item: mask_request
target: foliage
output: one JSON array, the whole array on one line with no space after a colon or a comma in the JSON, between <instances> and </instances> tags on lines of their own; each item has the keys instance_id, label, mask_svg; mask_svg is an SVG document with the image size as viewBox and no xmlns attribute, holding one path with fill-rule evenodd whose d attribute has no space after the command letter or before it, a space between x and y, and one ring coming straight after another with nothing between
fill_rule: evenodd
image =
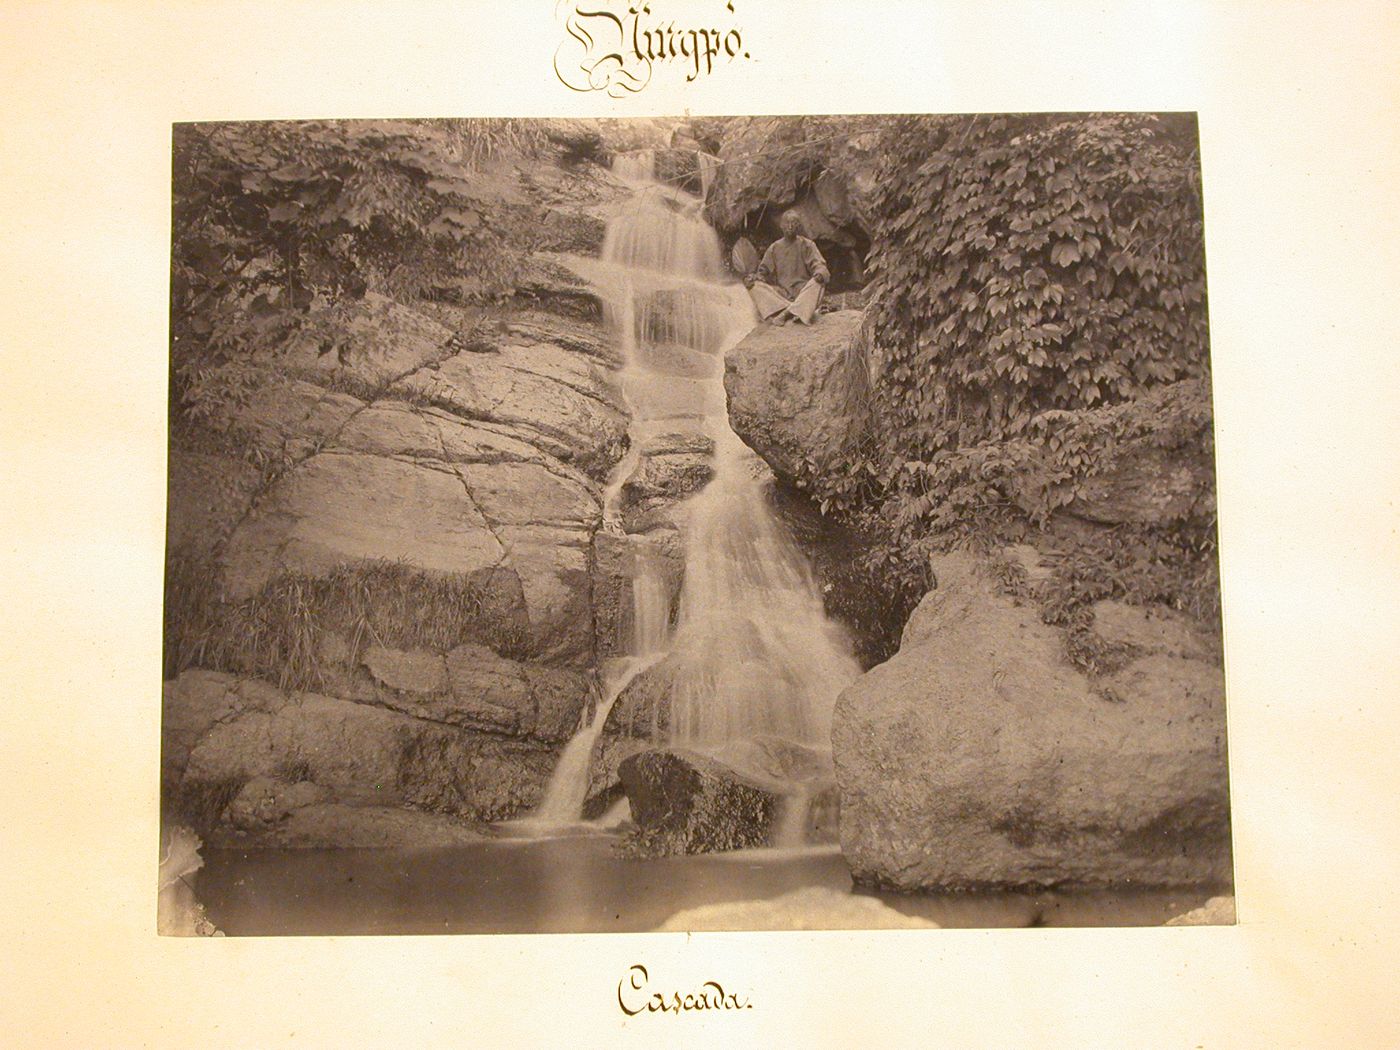
<instances>
[{"instance_id":1,"label":"foliage","mask_svg":"<svg viewBox=\"0 0 1400 1050\"><path fill-rule=\"evenodd\" d=\"M1033 597L1040 607L1043 621L1066 630L1066 654L1074 665L1091 675L1110 673L1135 654L1128 647L1106 643L1093 629L1092 604L1109 598L1135 605L1163 604L1186 613L1198 624L1218 634L1220 615L1218 566L1213 522L1187 521L1168 527L1123 526L1081 535L1065 534L1054 536L1054 546L1041 552L1051 571L1049 578L1031 585L1022 566L996 551L984 563L1003 593L1016 597Z\"/></svg>"},{"instance_id":2,"label":"foliage","mask_svg":"<svg viewBox=\"0 0 1400 1050\"><path fill-rule=\"evenodd\" d=\"M898 649L904 624L931 584L927 559L914 550L880 543L863 542L853 545L854 555L831 565L823 575L824 604L827 614L850 628L854 636L855 656L863 667L870 667L889 659Z\"/></svg>"},{"instance_id":3,"label":"foliage","mask_svg":"<svg viewBox=\"0 0 1400 1050\"><path fill-rule=\"evenodd\" d=\"M1128 401L1157 386L1207 373L1205 295L1198 171L1187 128L1164 118L1130 115L1093 117L897 118L886 126L874 204L876 213L865 341L877 370L864 436L849 448L843 484L824 495L830 506L849 511L895 494L906 502L900 518L917 520L931 513L960 521L1004 502L986 484L1022 466L1008 438L1044 444L1065 418L1048 414ZM1071 471L1092 462L1064 457Z\"/></svg>"},{"instance_id":4,"label":"foliage","mask_svg":"<svg viewBox=\"0 0 1400 1050\"><path fill-rule=\"evenodd\" d=\"M932 551L968 544L991 550L1051 526L1053 512L1068 505L1128 447L1157 446L1204 466L1198 476L1210 477L1211 439L1201 201L1194 126L1188 117L1133 115L890 118L884 125L876 184L868 311L858 344L872 375L846 444L833 463L808 463L799 481L827 513L882 537L893 586L901 592L918 586L905 567ZM1213 616L1214 520L1193 513L1188 520L1073 539L1041 537L1074 549L1055 579L1049 615L1069 627L1093 594L1167 603Z\"/></svg>"},{"instance_id":5,"label":"foliage","mask_svg":"<svg viewBox=\"0 0 1400 1050\"><path fill-rule=\"evenodd\" d=\"M887 354L879 404L887 421L898 426L895 449L914 453L1022 433L1045 409L1083 409L1130 398L1153 386L1203 374L1206 367L1205 290L1197 162L1183 141L1187 130L1157 117L1123 115L1098 117L978 117L957 123L901 120L889 128L874 200L877 219L871 265L873 339Z\"/></svg>"},{"instance_id":6,"label":"foliage","mask_svg":"<svg viewBox=\"0 0 1400 1050\"><path fill-rule=\"evenodd\" d=\"M219 577L208 557L174 550L169 557L166 577L164 677L171 678L192 666L264 678L287 690L309 690L325 686L329 669L325 645L328 634L336 633L348 640L353 655L372 644L401 649L424 648L444 652L467 642L486 644L502 655L518 659L528 655L528 637L523 627L494 615L481 589L467 579L419 572L398 563L380 561L343 565L320 577L284 571L270 578L257 594L235 602L209 583Z\"/></svg>"},{"instance_id":7,"label":"foliage","mask_svg":"<svg viewBox=\"0 0 1400 1050\"><path fill-rule=\"evenodd\" d=\"M536 145L525 121L322 122L177 124L174 135L171 308L172 409L196 420L224 405L242 403L261 380L257 362L298 331L318 340L323 353L343 352L341 310L371 290L401 298L428 295L485 298L510 291L519 271L528 223L511 223L510 209L480 203L490 192L489 179L471 170L497 156Z\"/></svg>"}]
</instances>

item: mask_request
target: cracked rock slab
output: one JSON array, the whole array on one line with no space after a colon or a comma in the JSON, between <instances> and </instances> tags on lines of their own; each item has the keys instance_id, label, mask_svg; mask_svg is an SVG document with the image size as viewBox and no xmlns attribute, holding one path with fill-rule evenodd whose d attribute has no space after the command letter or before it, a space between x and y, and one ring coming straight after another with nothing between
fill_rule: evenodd
<instances>
[{"instance_id":1,"label":"cracked rock slab","mask_svg":"<svg viewBox=\"0 0 1400 1050\"><path fill-rule=\"evenodd\" d=\"M225 581L235 598L253 594L279 569L322 574L345 562L383 559L402 562L420 570L467 574L499 564L505 552L455 474L400 460L367 455L322 453L314 456L276 484L231 539L225 555Z\"/></svg>"}]
</instances>

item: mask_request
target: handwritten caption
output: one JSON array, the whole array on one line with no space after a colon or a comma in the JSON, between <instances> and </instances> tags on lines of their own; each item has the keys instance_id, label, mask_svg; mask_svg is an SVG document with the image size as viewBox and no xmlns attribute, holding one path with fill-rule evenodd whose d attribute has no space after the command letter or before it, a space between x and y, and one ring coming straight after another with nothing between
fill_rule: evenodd
<instances>
[{"instance_id":1,"label":"handwritten caption","mask_svg":"<svg viewBox=\"0 0 1400 1050\"><path fill-rule=\"evenodd\" d=\"M644 1014L675 1014L714 1010L748 1010L754 1008L747 997L727 991L718 981L707 980L694 992L652 990L648 971L643 964L631 965L617 984L617 1002L623 1013L629 1017Z\"/></svg>"}]
</instances>

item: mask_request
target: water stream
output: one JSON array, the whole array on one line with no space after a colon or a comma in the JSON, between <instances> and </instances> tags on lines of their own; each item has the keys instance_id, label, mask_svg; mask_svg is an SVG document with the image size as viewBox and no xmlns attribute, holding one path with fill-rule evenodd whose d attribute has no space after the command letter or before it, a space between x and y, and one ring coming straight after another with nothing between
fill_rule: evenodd
<instances>
[{"instance_id":1,"label":"water stream","mask_svg":"<svg viewBox=\"0 0 1400 1050\"><path fill-rule=\"evenodd\" d=\"M655 743L681 745L732 757L756 739L802 745L803 751L829 754L831 712L837 693L859 673L842 630L826 618L818 590L802 554L774 517L765 498L766 468L729 426L723 381L724 355L755 326L758 316L742 284L724 275L719 238L700 216L701 200L653 180L649 153L619 156L615 170L634 186L633 197L609 225L601 257L587 268L625 362L619 378L632 416L629 450L604 489L603 527L622 533L626 481L641 467L648 448L710 448L713 478L677 511L684 528L684 579L673 629L662 564L639 542L631 560L632 630L624 658L608 664L596 712L567 745L534 819L546 824L581 820L594 749L612 706L636 675L666 658L670 685L670 722ZM802 823L800 814L783 820L790 841ZM808 784L794 784L793 799L806 799Z\"/></svg>"}]
</instances>

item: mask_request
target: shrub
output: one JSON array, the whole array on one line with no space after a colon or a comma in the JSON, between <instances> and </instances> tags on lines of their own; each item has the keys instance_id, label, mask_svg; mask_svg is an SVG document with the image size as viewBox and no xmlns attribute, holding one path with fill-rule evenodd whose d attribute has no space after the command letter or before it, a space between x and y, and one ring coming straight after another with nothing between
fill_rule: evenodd
<instances>
[{"instance_id":1,"label":"shrub","mask_svg":"<svg viewBox=\"0 0 1400 1050\"><path fill-rule=\"evenodd\" d=\"M372 290L403 299L431 293L467 299L495 297L512 289L530 242L531 225L507 206L482 203L490 191L470 170L505 152L533 150L539 140L522 121L314 121L177 125L174 131L171 302L172 415L188 412L193 418L246 396L259 380L253 361L298 330L319 340L324 353L342 352L343 326L336 310Z\"/></svg>"}]
</instances>

